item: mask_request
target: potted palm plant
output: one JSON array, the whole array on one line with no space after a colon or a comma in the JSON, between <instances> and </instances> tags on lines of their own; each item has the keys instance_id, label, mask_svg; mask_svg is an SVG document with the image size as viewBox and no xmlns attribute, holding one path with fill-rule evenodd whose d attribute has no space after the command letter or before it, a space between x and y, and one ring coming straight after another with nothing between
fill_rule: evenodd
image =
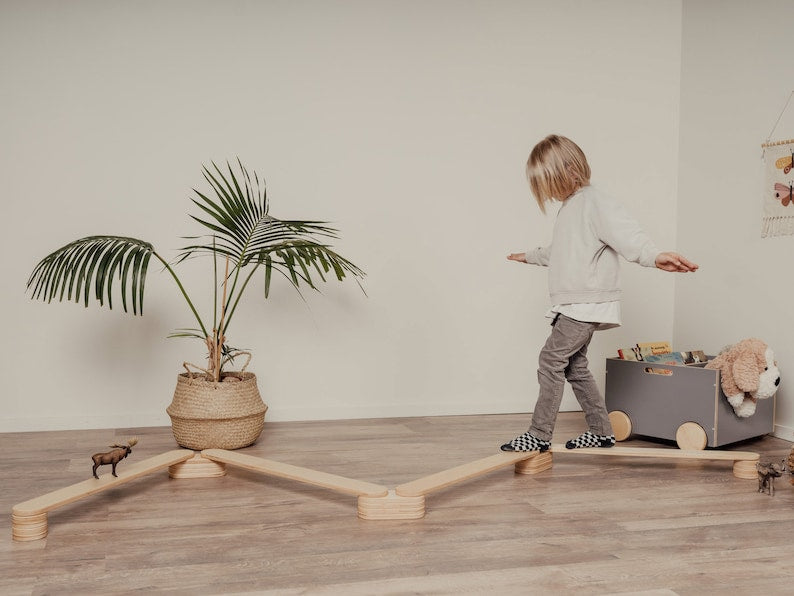
<instances>
[{"instance_id":1,"label":"potted palm plant","mask_svg":"<svg viewBox=\"0 0 794 596\"><path fill-rule=\"evenodd\" d=\"M227 163L224 170L213 163L211 168L203 166L203 175L211 190L204 193L194 189L193 203L200 209L199 215L190 217L205 228L206 234L187 238L190 242L171 264L157 252L151 243L135 238L105 235L81 238L51 253L36 265L26 285L33 298L48 302L70 300L88 305L92 298L111 309L113 305L113 281L117 278L116 294L125 312L131 308L134 315L143 314L145 280L152 256L160 262L173 279L195 320L196 327L178 329L168 337L197 338L207 349L207 367L184 365L187 372L179 374L173 401L167 409L176 441L182 446L193 449L217 448L234 449L253 444L262 431L266 408L258 391L255 374L245 371L251 354L236 350L227 343L228 330L247 287L255 273L261 269L264 275L264 294L268 297L274 272L283 275L299 293L302 285L317 290L316 281L334 277L340 281L351 275L357 282L365 275L357 266L332 250L325 240L337 238L337 230L320 221L281 220L271 216L264 181L254 172L253 177L238 159L236 169ZM211 323L200 315L173 267L193 256L208 256L212 262L214 297ZM227 366L242 353L248 358L239 372L226 371Z\"/></svg>"}]
</instances>

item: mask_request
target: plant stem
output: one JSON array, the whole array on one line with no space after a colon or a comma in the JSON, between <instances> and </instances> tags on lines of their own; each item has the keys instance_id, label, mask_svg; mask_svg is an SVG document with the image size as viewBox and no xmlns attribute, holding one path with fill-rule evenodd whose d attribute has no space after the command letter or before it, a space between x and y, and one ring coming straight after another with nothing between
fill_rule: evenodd
<instances>
[{"instance_id":1,"label":"plant stem","mask_svg":"<svg viewBox=\"0 0 794 596\"><path fill-rule=\"evenodd\" d=\"M235 295L235 291L237 284L240 272L242 268L243 258L243 254L237 261L235 267L235 273L233 282L228 296L229 302L232 302L232 299ZM235 305L238 302L245 288L245 284L240 290L235 301ZM223 327L222 331L225 333L225 328L228 327L228 319L226 323ZM228 279L228 274L225 278ZM227 262L229 257L227 256ZM227 264L228 267L228 261Z\"/></svg>"},{"instance_id":2,"label":"plant stem","mask_svg":"<svg viewBox=\"0 0 794 596\"><path fill-rule=\"evenodd\" d=\"M229 293L229 300L231 301L235 291L237 284L240 272L243 266L243 261L251 241L251 235L249 234L245 241L244 245L241 250L239 258L235 266L235 274L231 289ZM236 300L235 305L239 300L245 288L248 279L250 279L250 274L244 285L240 290ZM254 227L255 230L259 225L259 224L263 219L260 217ZM226 325L228 327L228 321Z\"/></svg>"},{"instance_id":3,"label":"plant stem","mask_svg":"<svg viewBox=\"0 0 794 596\"><path fill-rule=\"evenodd\" d=\"M227 255L226 260L221 308L221 316L216 338L215 367L215 382L219 381L221 372L222 346L225 340L224 329L224 323L226 311L227 299L227 286L229 274L229 258Z\"/></svg>"},{"instance_id":4,"label":"plant stem","mask_svg":"<svg viewBox=\"0 0 794 596\"><path fill-rule=\"evenodd\" d=\"M187 302L205 336L207 335L206 329L197 311L177 275L166 261L156 252L152 250L152 254L163 264L166 269L172 276L179 288L183 296Z\"/></svg>"},{"instance_id":5,"label":"plant stem","mask_svg":"<svg viewBox=\"0 0 794 596\"><path fill-rule=\"evenodd\" d=\"M252 270L245 279L245 280L237 295L236 299L228 313L228 317L225 324L223 331L225 334L225 328L227 328L230 322L242 295L251 278L258 268L259 264L257 263Z\"/></svg>"},{"instance_id":6,"label":"plant stem","mask_svg":"<svg viewBox=\"0 0 794 596\"><path fill-rule=\"evenodd\" d=\"M217 291L217 253L215 252L216 246L216 238L213 234L213 293L214 297L213 310L213 329L217 329L217 302L218 298Z\"/></svg>"}]
</instances>

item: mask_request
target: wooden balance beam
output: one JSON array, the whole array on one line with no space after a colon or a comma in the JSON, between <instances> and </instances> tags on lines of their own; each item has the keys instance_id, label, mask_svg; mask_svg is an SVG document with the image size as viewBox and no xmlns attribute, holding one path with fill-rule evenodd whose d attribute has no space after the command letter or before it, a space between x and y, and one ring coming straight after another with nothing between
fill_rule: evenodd
<instances>
[{"instance_id":1,"label":"wooden balance beam","mask_svg":"<svg viewBox=\"0 0 794 596\"><path fill-rule=\"evenodd\" d=\"M503 452L402 484L391 490L384 486L221 449L207 449L198 454L186 449L173 450L125 467L118 477L105 474L18 504L12 509L12 536L15 541L30 541L45 538L48 529L47 518L48 512L83 498L112 488L167 467L173 478L208 477L224 475L227 464L255 472L317 486L358 497L358 517L369 520L388 520L417 519L425 516L425 495L511 465L515 465L515 472L521 474L536 474L552 467L552 453L579 455L734 461L733 472L737 478L757 479L756 463L761 459L757 452L690 450L627 447L567 449L561 444L554 444L548 452Z\"/></svg>"},{"instance_id":2,"label":"wooden balance beam","mask_svg":"<svg viewBox=\"0 0 794 596\"><path fill-rule=\"evenodd\" d=\"M623 447L617 446L610 448L590 448L566 449L564 444L553 444L551 450L555 453L564 453L574 455L592 455L626 457L641 457L661 459L709 460L720 461L734 461L733 472L737 478L748 479L757 479L756 463L760 460L760 454L753 452L714 450L685 450L670 448Z\"/></svg>"},{"instance_id":3,"label":"wooden balance beam","mask_svg":"<svg viewBox=\"0 0 794 596\"><path fill-rule=\"evenodd\" d=\"M29 500L14 506L12 510L12 538L17 541L32 541L44 538L48 531L48 512L89 496L99 493L192 458L195 453L190 450L180 449L167 452L129 465L125 465L117 470L118 477L113 477L111 473L101 475L98 479L92 478Z\"/></svg>"},{"instance_id":4,"label":"wooden balance beam","mask_svg":"<svg viewBox=\"0 0 794 596\"><path fill-rule=\"evenodd\" d=\"M429 494L458 483L489 473L498 469L523 462L530 462L534 464L534 473L551 468L551 459L549 455L536 452L502 452L497 454L449 469L397 486L394 492L400 496L411 497ZM538 466L538 460L542 462Z\"/></svg>"},{"instance_id":5,"label":"wooden balance beam","mask_svg":"<svg viewBox=\"0 0 794 596\"><path fill-rule=\"evenodd\" d=\"M202 457L221 463L231 465L266 475L278 477L316 486L354 496L379 497L385 497L388 493L388 488L384 486L283 463L223 449L206 449L201 452Z\"/></svg>"},{"instance_id":6,"label":"wooden balance beam","mask_svg":"<svg viewBox=\"0 0 794 596\"><path fill-rule=\"evenodd\" d=\"M371 520L418 519L425 515L425 498L428 494L514 464L516 474L536 474L552 467L552 453L562 453L574 455L584 455L681 459L692 460L713 460L734 461L733 472L736 477L746 479L757 479L756 463L760 460L759 453L735 451L714 451L624 447L567 449L563 444L553 444L550 450L544 453L532 452L501 453L452 468L398 486L385 497L374 498L359 497L358 517Z\"/></svg>"}]
</instances>

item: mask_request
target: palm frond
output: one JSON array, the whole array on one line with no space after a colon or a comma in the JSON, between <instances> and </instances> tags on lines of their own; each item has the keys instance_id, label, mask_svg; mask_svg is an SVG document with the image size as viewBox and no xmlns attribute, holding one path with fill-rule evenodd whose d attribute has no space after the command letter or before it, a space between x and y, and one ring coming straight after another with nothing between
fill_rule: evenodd
<instances>
[{"instance_id":1,"label":"palm frond","mask_svg":"<svg viewBox=\"0 0 794 596\"><path fill-rule=\"evenodd\" d=\"M33 298L49 302L57 298L60 302L65 299L88 306L93 289L94 298L102 305L107 301L108 308L112 309L112 289L113 279L117 275L121 282L121 298L124 311L128 311L128 298L134 314L142 314L146 273L154 248L150 243L134 238L114 236L90 236L75 241L51 253L36 265L27 283L27 287Z\"/></svg>"},{"instance_id":2,"label":"palm frond","mask_svg":"<svg viewBox=\"0 0 794 596\"><path fill-rule=\"evenodd\" d=\"M353 263L336 253L328 246L308 241L286 243L261 251L258 256L258 260L268 266L288 273L296 287L301 280L314 289L317 289L312 275L316 274L322 281L326 281L326 275L332 272L338 281L342 281L349 274L355 277L363 277L363 272Z\"/></svg>"},{"instance_id":3,"label":"palm frond","mask_svg":"<svg viewBox=\"0 0 794 596\"><path fill-rule=\"evenodd\" d=\"M224 333L254 272L262 265L265 270L265 298L269 295L273 271L282 274L302 296L300 289L303 284L317 290L318 281L326 282L330 275L340 281L352 275L357 281L365 276L361 269L332 250L324 241L338 237L337 230L325 222L310 220L280 220L270 215L265 185L254 172L253 178L238 159L238 172L228 164L225 171L212 162L212 168L203 167L203 175L213 192L205 193L196 190L193 202L201 209L202 215L191 217L207 229L208 235L187 238L196 242L184 247L177 260L179 262L202 254L229 258L233 265L233 277L229 294L231 307L221 332ZM238 280L242 269L250 265L254 266L238 287Z\"/></svg>"},{"instance_id":4,"label":"palm frond","mask_svg":"<svg viewBox=\"0 0 794 596\"><path fill-rule=\"evenodd\" d=\"M194 189L196 196L191 199L200 209L202 214L190 216L208 230L205 244L192 244L183 248L177 260L181 261L197 253L218 254L230 257L234 264L243 267L256 260L261 252L283 243L308 241L312 238L337 238L337 231L321 221L284 221L270 216L265 185L255 173L253 177L238 159L238 173L228 163L226 172L212 162L212 168L203 167L204 177L212 189L212 193L204 193Z\"/></svg>"},{"instance_id":5,"label":"palm frond","mask_svg":"<svg viewBox=\"0 0 794 596\"><path fill-rule=\"evenodd\" d=\"M197 338L204 341L206 337L201 329L192 328L190 329L178 329L170 333L167 337L170 338Z\"/></svg>"},{"instance_id":6,"label":"palm frond","mask_svg":"<svg viewBox=\"0 0 794 596\"><path fill-rule=\"evenodd\" d=\"M223 344L221 352L223 358L222 363L224 364L229 363L234 364L234 359L241 352L248 351L243 349L230 346L227 344Z\"/></svg>"}]
</instances>

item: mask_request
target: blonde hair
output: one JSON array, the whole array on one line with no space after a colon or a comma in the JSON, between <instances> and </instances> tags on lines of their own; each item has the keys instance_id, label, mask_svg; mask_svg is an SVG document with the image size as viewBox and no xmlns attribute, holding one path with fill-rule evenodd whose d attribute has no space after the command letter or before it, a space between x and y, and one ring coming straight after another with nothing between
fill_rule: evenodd
<instances>
[{"instance_id":1,"label":"blonde hair","mask_svg":"<svg viewBox=\"0 0 794 596\"><path fill-rule=\"evenodd\" d=\"M590 167L581 148L568 138L558 135L549 135L537 144L532 150L527 162L527 176L533 194L541 211L545 214L545 203L554 200L564 201L578 189L589 184L591 172Z\"/></svg>"}]
</instances>

